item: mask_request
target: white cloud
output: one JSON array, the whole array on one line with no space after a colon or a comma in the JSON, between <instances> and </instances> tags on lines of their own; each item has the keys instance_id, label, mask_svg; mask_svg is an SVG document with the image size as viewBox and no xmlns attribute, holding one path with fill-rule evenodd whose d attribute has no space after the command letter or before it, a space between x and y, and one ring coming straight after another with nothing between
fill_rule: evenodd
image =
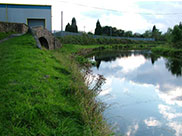
<instances>
[{"instance_id":1,"label":"white cloud","mask_svg":"<svg viewBox=\"0 0 182 136\"><path fill-rule=\"evenodd\" d=\"M176 131L175 135L178 136L182 136L182 124L180 123L175 122L172 122L168 123L169 126Z\"/></svg>"},{"instance_id":2,"label":"white cloud","mask_svg":"<svg viewBox=\"0 0 182 136\"><path fill-rule=\"evenodd\" d=\"M113 77L109 77L109 79L108 77L105 83L103 88L102 86L102 90L99 95L102 96L109 94L110 94L111 90L112 92L112 86L111 88L112 82Z\"/></svg>"},{"instance_id":3,"label":"white cloud","mask_svg":"<svg viewBox=\"0 0 182 136\"><path fill-rule=\"evenodd\" d=\"M126 136L134 136L135 135L139 128L139 127L138 123L135 124L128 127L128 132L127 130Z\"/></svg>"},{"instance_id":4,"label":"white cloud","mask_svg":"<svg viewBox=\"0 0 182 136\"><path fill-rule=\"evenodd\" d=\"M80 31L83 31L85 26L85 30L88 31L94 32L95 27L97 19L101 19L101 25L109 25L115 27L119 28L117 29L131 30L134 32L143 32L148 29L151 29L154 24L157 24L157 27L163 30L167 30L168 26L164 23L168 22L166 23L171 26L177 24L179 21L179 17L171 16L167 16L167 18L161 15L155 15L155 13L160 12L152 9L147 9L139 7L138 2L138 0L123 1L119 0L111 0L113 1L105 0L90 0L84 1L86 0L75 0L77 1L69 0L2 0L2 2L7 3L13 3L36 4L51 4L52 6L52 14L53 30L60 30L61 26L61 11L64 11L64 29L66 25L66 24L71 21L72 17L76 17L78 27ZM176 10L180 10L182 4L178 2L169 2L169 0L167 1L163 1L163 3L167 3L169 5L167 10L171 12L175 12ZM98 17L96 13L95 19L88 16L83 14L84 13L91 13L93 12L98 12ZM150 13L154 14L150 20L141 14L137 14L139 13ZM161 22L157 21L153 22L154 19L164 19L165 21ZM157 6L162 9L163 9L162 5L158 4ZM104 8L101 10L102 9L93 8L93 7ZM105 9L112 9L115 11L109 10L102 10ZM171 20L171 17L173 22L169 21L166 21L167 20ZM146 1L142 1L145 2L146 4Z\"/></svg>"},{"instance_id":5,"label":"white cloud","mask_svg":"<svg viewBox=\"0 0 182 136\"><path fill-rule=\"evenodd\" d=\"M166 101L164 102L170 105L174 105L176 104L181 107L182 107L182 88L177 86L171 85L173 84L163 84L163 86L161 86L167 90L168 91L160 91L160 87L162 87L158 85L158 89L157 87L155 91L159 94L158 95L163 101Z\"/></svg>"},{"instance_id":6,"label":"white cloud","mask_svg":"<svg viewBox=\"0 0 182 136\"><path fill-rule=\"evenodd\" d=\"M149 88L156 87L152 84L142 83L138 83L134 82L131 80L129 81L131 85L135 86L139 86L147 88Z\"/></svg>"},{"instance_id":7,"label":"white cloud","mask_svg":"<svg viewBox=\"0 0 182 136\"><path fill-rule=\"evenodd\" d=\"M168 120L171 120L177 118L182 117L182 113L178 113L173 109L169 106L161 104L158 105L159 111L163 116L165 118Z\"/></svg>"},{"instance_id":8,"label":"white cloud","mask_svg":"<svg viewBox=\"0 0 182 136\"><path fill-rule=\"evenodd\" d=\"M181 136L182 134L182 125L180 121L180 119L178 123L177 120L178 118L182 118L182 113L177 113L172 107L160 104L159 106L158 104L159 111L163 116L168 121L166 125L170 127L171 128L176 131L175 136Z\"/></svg>"},{"instance_id":9,"label":"white cloud","mask_svg":"<svg viewBox=\"0 0 182 136\"><path fill-rule=\"evenodd\" d=\"M122 58L116 59L115 63L110 67L114 68L119 66L122 67L122 71L123 73L127 73L132 71L136 69L146 62L146 58L145 60L144 56L141 55L137 56L132 55L128 57L124 57L121 59Z\"/></svg>"},{"instance_id":10,"label":"white cloud","mask_svg":"<svg viewBox=\"0 0 182 136\"><path fill-rule=\"evenodd\" d=\"M128 88L124 88L123 91L124 94L129 94L129 89Z\"/></svg>"},{"instance_id":11,"label":"white cloud","mask_svg":"<svg viewBox=\"0 0 182 136\"><path fill-rule=\"evenodd\" d=\"M152 127L161 126L161 122L152 117L148 118L150 119L145 119L144 122L147 126Z\"/></svg>"},{"instance_id":12,"label":"white cloud","mask_svg":"<svg viewBox=\"0 0 182 136\"><path fill-rule=\"evenodd\" d=\"M106 96L104 95L110 94L110 93L112 90L112 88L107 88L109 89L105 89L101 91L99 95L102 96Z\"/></svg>"},{"instance_id":13,"label":"white cloud","mask_svg":"<svg viewBox=\"0 0 182 136\"><path fill-rule=\"evenodd\" d=\"M106 79L105 83L102 87L102 90L99 95L102 96L106 95L111 94L112 88L112 84L114 80L116 80L120 82L121 83L125 81L125 78L119 78L112 76L108 77L106 77ZM123 93L127 93L126 90L127 92L126 88L122 91L126 91ZM115 96L111 97L114 98L114 97Z\"/></svg>"}]
</instances>

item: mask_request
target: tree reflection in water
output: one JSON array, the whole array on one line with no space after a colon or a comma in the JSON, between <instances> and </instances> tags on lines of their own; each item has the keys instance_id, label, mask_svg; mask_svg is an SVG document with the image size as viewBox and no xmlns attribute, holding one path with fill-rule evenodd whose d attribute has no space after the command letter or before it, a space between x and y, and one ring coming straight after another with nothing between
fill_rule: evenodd
<instances>
[{"instance_id":1,"label":"tree reflection in water","mask_svg":"<svg viewBox=\"0 0 182 136\"><path fill-rule=\"evenodd\" d=\"M181 76L182 76L182 60L171 58L167 58L166 61L166 67L168 70L169 71L174 75L178 77Z\"/></svg>"},{"instance_id":2,"label":"tree reflection in water","mask_svg":"<svg viewBox=\"0 0 182 136\"><path fill-rule=\"evenodd\" d=\"M91 55L94 56L95 56L96 66L98 70L102 61L107 62L115 61L118 58L129 57L133 55L135 56L140 55L142 54L145 58L146 59L150 59L152 64L154 65L156 61L161 57L154 54L147 50L139 51L140 50L134 51L129 51L125 50L127 51L111 50L104 50L106 51L102 50L104 51L99 51L94 53L94 54ZM166 58L166 68L174 75L178 77L178 76L182 76L182 60L171 58Z\"/></svg>"}]
</instances>

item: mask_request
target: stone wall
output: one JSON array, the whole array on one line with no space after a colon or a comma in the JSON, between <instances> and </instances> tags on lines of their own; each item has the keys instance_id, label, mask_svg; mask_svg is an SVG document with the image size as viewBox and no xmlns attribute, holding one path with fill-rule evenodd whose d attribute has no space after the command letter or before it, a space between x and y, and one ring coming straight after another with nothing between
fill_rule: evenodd
<instances>
[{"instance_id":1,"label":"stone wall","mask_svg":"<svg viewBox=\"0 0 182 136\"><path fill-rule=\"evenodd\" d=\"M22 33L20 34L24 33L23 34L28 32L28 26L26 24L20 23L12 23L4 22L0 22L0 32L9 32Z\"/></svg>"}]
</instances>

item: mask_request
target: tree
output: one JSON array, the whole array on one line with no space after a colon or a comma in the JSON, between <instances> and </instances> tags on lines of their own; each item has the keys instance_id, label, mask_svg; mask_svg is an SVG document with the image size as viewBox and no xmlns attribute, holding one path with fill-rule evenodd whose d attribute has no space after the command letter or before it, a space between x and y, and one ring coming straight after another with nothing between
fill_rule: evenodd
<instances>
[{"instance_id":1,"label":"tree","mask_svg":"<svg viewBox=\"0 0 182 136\"><path fill-rule=\"evenodd\" d=\"M93 33L92 32L88 32L89 35L93 35Z\"/></svg>"},{"instance_id":2,"label":"tree","mask_svg":"<svg viewBox=\"0 0 182 136\"><path fill-rule=\"evenodd\" d=\"M170 42L173 40L171 39L172 37L172 31L174 31L170 28L169 27L167 31L164 35L164 40Z\"/></svg>"},{"instance_id":3,"label":"tree","mask_svg":"<svg viewBox=\"0 0 182 136\"><path fill-rule=\"evenodd\" d=\"M71 32L71 25L68 23L66 26L65 31L70 32Z\"/></svg>"},{"instance_id":4,"label":"tree","mask_svg":"<svg viewBox=\"0 0 182 136\"><path fill-rule=\"evenodd\" d=\"M172 41L174 46L177 47L182 47L182 42L181 44L182 40L182 29L181 24L179 25L175 25L172 32Z\"/></svg>"},{"instance_id":5,"label":"tree","mask_svg":"<svg viewBox=\"0 0 182 136\"><path fill-rule=\"evenodd\" d=\"M125 34L124 30L119 29L119 30L116 31L116 35L119 36L124 36L124 32Z\"/></svg>"},{"instance_id":6,"label":"tree","mask_svg":"<svg viewBox=\"0 0 182 136\"><path fill-rule=\"evenodd\" d=\"M112 27L110 26L105 26L103 27L102 28L102 35L111 36L112 36Z\"/></svg>"},{"instance_id":7,"label":"tree","mask_svg":"<svg viewBox=\"0 0 182 136\"><path fill-rule=\"evenodd\" d=\"M72 19L71 29L73 33L74 32L78 33L78 29L76 24L76 20L74 16Z\"/></svg>"},{"instance_id":8,"label":"tree","mask_svg":"<svg viewBox=\"0 0 182 136\"><path fill-rule=\"evenodd\" d=\"M101 35L102 33L102 28L100 23L99 20L97 20L96 25L95 31L95 35Z\"/></svg>"},{"instance_id":9,"label":"tree","mask_svg":"<svg viewBox=\"0 0 182 136\"><path fill-rule=\"evenodd\" d=\"M126 37L132 37L133 33L132 35L132 31L126 31L124 35Z\"/></svg>"},{"instance_id":10,"label":"tree","mask_svg":"<svg viewBox=\"0 0 182 136\"><path fill-rule=\"evenodd\" d=\"M159 31L159 28L158 30L154 24L152 31L152 37L156 39L154 40L161 40L162 37L161 36L162 32Z\"/></svg>"},{"instance_id":11,"label":"tree","mask_svg":"<svg viewBox=\"0 0 182 136\"><path fill-rule=\"evenodd\" d=\"M152 31L152 33L156 32L157 30L155 25L154 24Z\"/></svg>"},{"instance_id":12,"label":"tree","mask_svg":"<svg viewBox=\"0 0 182 136\"><path fill-rule=\"evenodd\" d=\"M134 33L133 36L136 37L140 38L141 36L141 34L139 33Z\"/></svg>"},{"instance_id":13,"label":"tree","mask_svg":"<svg viewBox=\"0 0 182 136\"><path fill-rule=\"evenodd\" d=\"M143 37L146 38L151 38L152 36L152 31L151 30L147 30L143 33Z\"/></svg>"},{"instance_id":14,"label":"tree","mask_svg":"<svg viewBox=\"0 0 182 136\"><path fill-rule=\"evenodd\" d=\"M69 32L73 32L78 33L78 28L76 24L76 20L73 16L71 25L68 23L66 26L65 31Z\"/></svg>"},{"instance_id":15,"label":"tree","mask_svg":"<svg viewBox=\"0 0 182 136\"><path fill-rule=\"evenodd\" d=\"M176 59L168 58L166 62L166 68L170 71L171 71L172 74L177 76L177 77L182 75L182 61L180 61Z\"/></svg>"}]
</instances>

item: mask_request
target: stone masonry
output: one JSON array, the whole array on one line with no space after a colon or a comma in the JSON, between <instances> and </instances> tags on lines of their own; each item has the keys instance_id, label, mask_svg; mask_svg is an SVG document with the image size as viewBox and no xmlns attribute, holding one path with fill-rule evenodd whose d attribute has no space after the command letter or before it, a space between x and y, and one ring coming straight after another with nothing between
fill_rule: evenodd
<instances>
[{"instance_id":1,"label":"stone masonry","mask_svg":"<svg viewBox=\"0 0 182 136\"><path fill-rule=\"evenodd\" d=\"M62 46L59 40L54 37L53 34L46 29L41 26L37 26L39 27L35 27L31 28L32 32L35 37L37 37L37 40L36 41L38 42L38 39L43 38L47 40L48 45L48 49L51 50L59 48L63 47ZM41 48L40 45L37 46L40 48ZM40 43L36 43L39 44L40 44Z\"/></svg>"},{"instance_id":2,"label":"stone masonry","mask_svg":"<svg viewBox=\"0 0 182 136\"><path fill-rule=\"evenodd\" d=\"M28 26L26 24L20 23L12 23L4 22L0 22L0 32L12 32L20 34L24 34L28 32Z\"/></svg>"}]
</instances>

